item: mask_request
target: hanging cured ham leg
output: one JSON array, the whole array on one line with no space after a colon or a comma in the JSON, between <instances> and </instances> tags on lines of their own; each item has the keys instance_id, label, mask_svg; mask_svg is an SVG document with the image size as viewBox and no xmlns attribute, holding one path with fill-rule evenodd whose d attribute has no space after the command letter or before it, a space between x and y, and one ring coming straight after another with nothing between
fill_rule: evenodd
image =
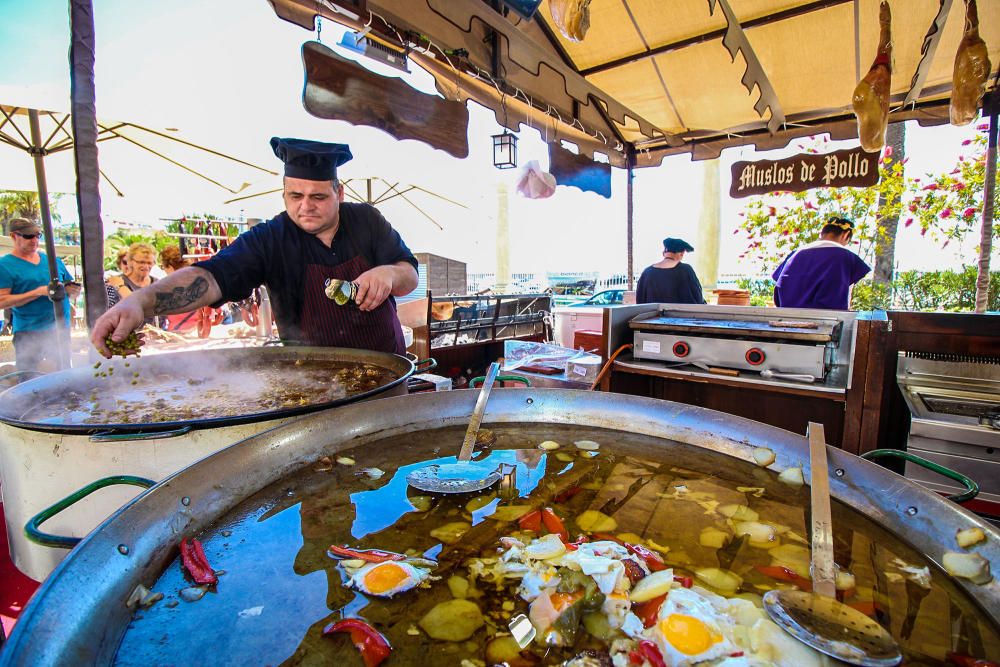
<instances>
[{"instance_id":1,"label":"hanging cured ham leg","mask_svg":"<svg viewBox=\"0 0 1000 667\"><path fill-rule=\"evenodd\" d=\"M956 55L953 77L953 90L950 108L950 119L952 124L961 126L968 124L977 118L979 105L984 94L986 85L991 69L987 46L979 34L979 21L976 0L966 0L966 13L965 32Z\"/></svg>"},{"instance_id":2,"label":"hanging cured ham leg","mask_svg":"<svg viewBox=\"0 0 1000 667\"><path fill-rule=\"evenodd\" d=\"M549 6L554 23L562 35L571 41L582 42L589 28L589 5L592 0L551 0Z\"/></svg>"},{"instance_id":3,"label":"hanging cured ham leg","mask_svg":"<svg viewBox=\"0 0 1000 667\"><path fill-rule=\"evenodd\" d=\"M855 89L853 96L853 108L858 120L858 133L861 146L865 151L872 152L878 151L884 146L888 117L888 107L891 84L891 69L892 65L891 52L891 16L889 4L883 0L880 7L880 38L876 57L868 72Z\"/></svg>"}]
</instances>

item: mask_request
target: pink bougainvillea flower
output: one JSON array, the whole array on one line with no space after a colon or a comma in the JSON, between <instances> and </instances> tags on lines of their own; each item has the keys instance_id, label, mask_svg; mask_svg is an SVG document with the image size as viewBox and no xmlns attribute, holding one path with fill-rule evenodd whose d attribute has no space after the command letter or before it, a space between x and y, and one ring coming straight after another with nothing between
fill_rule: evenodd
<instances>
[{"instance_id":1,"label":"pink bougainvillea flower","mask_svg":"<svg viewBox=\"0 0 1000 667\"><path fill-rule=\"evenodd\" d=\"M982 131L988 131L989 127L989 125L985 123L979 125L977 125L976 129Z\"/></svg>"},{"instance_id":2,"label":"pink bougainvillea flower","mask_svg":"<svg viewBox=\"0 0 1000 667\"><path fill-rule=\"evenodd\" d=\"M914 221L914 218L910 217L911 218L907 218L904 224L904 227L908 227L912 225Z\"/></svg>"},{"instance_id":3,"label":"pink bougainvillea flower","mask_svg":"<svg viewBox=\"0 0 1000 667\"><path fill-rule=\"evenodd\" d=\"M885 149L885 157L891 157L893 153L893 149L892 146L887 146Z\"/></svg>"},{"instance_id":4,"label":"pink bougainvillea flower","mask_svg":"<svg viewBox=\"0 0 1000 667\"><path fill-rule=\"evenodd\" d=\"M806 201L804 205L806 209L812 210L816 210L816 207L810 201Z\"/></svg>"},{"instance_id":5,"label":"pink bougainvillea flower","mask_svg":"<svg viewBox=\"0 0 1000 667\"><path fill-rule=\"evenodd\" d=\"M946 248L949 245L950 241L951 240L947 240L943 243L942 248L942 249Z\"/></svg>"},{"instance_id":6,"label":"pink bougainvillea flower","mask_svg":"<svg viewBox=\"0 0 1000 667\"><path fill-rule=\"evenodd\" d=\"M925 236L928 230L926 229L928 228L923 228L921 231L921 236Z\"/></svg>"},{"instance_id":7,"label":"pink bougainvillea flower","mask_svg":"<svg viewBox=\"0 0 1000 667\"><path fill-rule=\"evenodd\" d=\"M923 188L924 191L929 190L933 191L938 189L939 186L935 183L931 183Z\"/></svg>"},{"instance_id":8,"label":"pink bougainvillea flower","mask_svg":"<svg viewBox=\"0 0 1000 667\"><path fill-rule=\"evenodd\" d=\"M769 206L768 209L768 214L771 218L772 217L776 216L776 210L774 206Z\"/></svg>"},{"instance_id":9,"label":"pink bougainvillea flower","mask_svg":"<svg viewBox=\"0 0 1000 667\"><path fill-rule=\"evenodd\" d=\"M733 231L734 236L735 235L738 234L741 230L738 228Z\"/></svg>"},{"instance_id":10,"label":"pink bougainvillea flower","mask_svg":"<svg viewBox=\"0 0 1000 667\"><path fill-rule=\"evenodd\" d=\"M975 216L977 211L974 207L969 207L964 210L962 214L964 218L971 218Z\"/></svg>"},{"instance_id":11,"label":"pink bougainvillea flower","mask_svg":"<svg viewBox=\"0 0 1000 667\"><path fill-rule=\"evenodd\" d=\"M960 191L965 189L965 184L961 182L956 182L951 188L955 191Z\"/></svg>"},{"instance_id":12,"label":"pink bougainvillea flower","mask_svg":"<svg viewBox=\"0 0 1000 667\"><path fill-rule=\"evenodd\" d=\"M939 215L941 218L945 219L950 217L953 211L949 208L944 208Z\"/></svg>"},{"instance_id":13,"label":"pink bougainvillea flower","mask_svg":"<svg viewBox=\"0 0 1000 667\"><path fill-rule=\"evenodd\" d=\"M908 208L909 211L912 212L916 212L917 208L917 206L915 203L911 203Z\"/></svg>"},{"instance_id":14,"label":"pink bougainvillea flower","mask_svg":"<svg viewBox=\"0 0 1000 667\"><path fill-rule=\"evenodd\" d=\"M971 139L967 139L960 143L963 146L969 145L972 141Z\"/></svg>"}]
</instances>

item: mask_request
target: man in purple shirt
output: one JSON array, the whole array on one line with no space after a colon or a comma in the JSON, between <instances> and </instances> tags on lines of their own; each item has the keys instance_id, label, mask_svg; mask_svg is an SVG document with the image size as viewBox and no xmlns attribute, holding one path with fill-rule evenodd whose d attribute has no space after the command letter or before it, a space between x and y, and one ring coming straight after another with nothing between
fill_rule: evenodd
<instances>
[{"instance_id":1,"label":"man in purple shirt","mask_svg":"<svg viewBox=\"0 0 1000 667\"><path fill-rule=\"evenodd\" d=\"M870 267L853 252L846 248L853 236L854 222L845 218L831 218L821 230L820 239L798 249L784 259L772 275L776 283L774 297L775 305L782 307L849 310L850 288L871 271Z\"/></svg>"}]
</instances>

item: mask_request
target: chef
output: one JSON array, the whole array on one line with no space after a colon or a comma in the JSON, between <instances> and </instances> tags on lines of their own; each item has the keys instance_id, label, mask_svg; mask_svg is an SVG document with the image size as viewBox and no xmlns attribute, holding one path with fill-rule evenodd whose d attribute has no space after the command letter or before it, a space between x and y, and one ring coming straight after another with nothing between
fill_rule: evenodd
<instances>
[{"instance_id":1,"label":"chef","mask_svg":"<svg viewBox=\"0 0 1000 667\"><path fill-rule=\"evenodd\" d=\"M851 288L872 270L860 257L846 247L853 239L854 223L849 218L831 217L821 230L819 239L801 247L785 258L774 272L772 276L776 283L774 295L775 305L780 307L849 310Z\"/></svg>"},{"instance_id":2,"label":"chef","mask_svg":"<svg viewBox=\"0 0 1000 667\"><path fill-rule=\"evenodd\" d=\"M148 317L183 312L247 298L256 286L268 286L281 339L287 343L358 348L403 354L405 347L393 297L408 294L417 287L416 260L401 238L379 211L370 205L344 202L344 189L337 177L337 168L352 158L348 145L274 137L270 142L276 156L284 162L283 197L286 211L238 236L237 240L210 259L182 269L125 299L102 315L94 325L91 340L100 353L110 358L106 337L121 341ZM325 295L324 286L328 279L354 281L358 287L353 305L340 306Z\"/></svg>"}]
</instances>

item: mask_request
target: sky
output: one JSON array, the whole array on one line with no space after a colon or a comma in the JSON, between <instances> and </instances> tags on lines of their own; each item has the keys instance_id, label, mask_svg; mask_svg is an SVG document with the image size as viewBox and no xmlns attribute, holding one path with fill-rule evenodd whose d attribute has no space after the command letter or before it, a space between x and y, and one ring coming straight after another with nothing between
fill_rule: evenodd
<instances>
[{"instance_id":1,"label":"sky","mask_svg":"<svg viewBox=\"0 0 1000 667\"><path fill-rule=\"evenodd\" d=\"M460 207L417 193L412 198L442 229L398 199L379 207L415 252L429 252L467 262L470 272L489 272L495 269L499 186L507 186L511 263L513 272L575 271L624 272L626 252L626 172L612 169L612 199L562 186L549 200L527 200L514 193L519 170L496 170L492 165L490 136L501 131L490 112L470 102L469 157L461 161L413 140L401 142L376 129L314 118L302 108L301 44L317 35L277 18L266 0L176 0L166 3L95 0L97 110L99 119L126 120L174 135L277 171L280 167L267 142L274 135L349 143L356 158L339 170L344 178L376 176L426 188L465 205ZM117 140L100 144L100 165L124 196L102 183L102 213L107 231L119 224L163 225L162 220L206 212L229 218L269 218L283 210L279 194L230 204L222 203L236 196L194 177L126 143ZM0 103L63 111L69 108L67 0L0 0ZM680 156L665 160L660 168L635 170L635 270L659 260L664 236L697 239L705 164ZM716 164L721 174L720 274L758 273L761 268L739 261L741 237L733 234L746 201L727 198L731 162L799 152L795 142L784 152L758 153L751 148L729 149ZM971 128L920 128L911 124L907 131L908 171L919 175L953 165ZM280 187L280 179L156 140L152 145L216 178L233 190L251 193ZM899 269L953 267L972 262L974 241L942 251L912 227L899 233ZM34 189L31 159L0 145L0 189ZM50 191L72 191L74 180L70 155L47 158ZM519 164L536 158L544 169L549 159L539 132L522 125L519 146ZM406 81L428 94L435 94L430 76L417 70ZM338 25L323 21L322 42L333 45L341 33ZM75 200L66 196L59 210L64 222L75 221Z\"/></svg>"}]
</instances>

